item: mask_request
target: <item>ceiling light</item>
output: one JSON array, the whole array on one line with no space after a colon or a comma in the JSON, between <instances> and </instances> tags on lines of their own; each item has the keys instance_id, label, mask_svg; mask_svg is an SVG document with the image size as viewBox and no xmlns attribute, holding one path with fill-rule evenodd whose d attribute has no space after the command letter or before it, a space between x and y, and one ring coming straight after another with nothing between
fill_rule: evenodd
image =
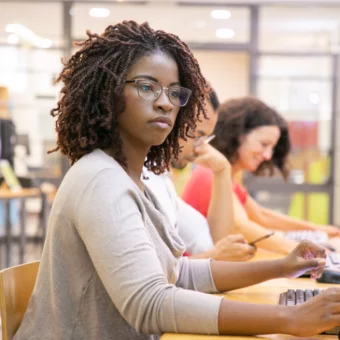
<instances>
[{"instance_id":1,"label":"ceiling light","mask_svg":"<svg viewBox=\"0 0 340 340\"><path fill-rule=\"evenodd\" d=\"M8 34L7 41L10 44L14 44L12 45L18 44L19 40L19 39L18 35L14 34L10 34L9 36Z\"/></svg>"},{"instance_id":2,"label":"ceiling light","mask_svg":"<svg viewBox=\"0 0 340 340\"><path fill-rule=\"evenodd\" d=\"M211 13L211 17L215 19L228 19L232 16L231 15L230 11L226 10L212 10Z\"/></svg>"},{"instance_id":3,"label":"ceiling light","mask_svg":"<svg viewBox=\"0 0 340 340\"><path fill-rule=\"evenodd\" d=\"M91 8L89 11L89 15L96 18L104 18L109 16L111 11L105 8Z\"/></svg>"},{"instance_id":4,"label":"ceiling light","mask_svg":"<svg viewBox=\"0 0 340 340\"><path fill-rule=\"evenodd\" d=\"M216 37L223 39L230 39L234 37L235 35L235 34L234 30L226 28L220 28L222 29L217 29L215 35L216 33Z\"/></svg>"},{"instance_id":5,"label":"ceiling light","mask_svg":"<svg viewBox=\"0 0 340 340\"><path fill-rule=\"evenodd\" d=\"M7 24L5 28L5 31L9 33L13 33L14 34L33 45L42 48L48 48L52 46L52 41L48 39L43 38L38 35L23 25L19 24Z\"/></svg>"},{"instance_id":6,"label":"ceiling light","mask_svg":"<svg viewBox=\"0 0 340 340\"><path fill-rule=\"evenodd\" d=\"M44 48L48 48L52 46L52 41L49 39L42 39L40 43L40 47Z\"/></svg>"}]
</instances>

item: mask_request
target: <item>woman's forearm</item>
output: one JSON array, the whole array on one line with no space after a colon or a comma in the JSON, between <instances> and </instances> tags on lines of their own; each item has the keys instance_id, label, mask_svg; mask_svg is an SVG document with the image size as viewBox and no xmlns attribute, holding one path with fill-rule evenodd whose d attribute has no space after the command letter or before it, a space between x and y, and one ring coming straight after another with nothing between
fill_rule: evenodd
<instances>
[{"instance_id":1,"label":"woman's forearm","mask_svg":"<svg viewBox=\"0 0 340 340\"><path fill-rule=\"evenodd\" d=\"M263 218L265 226L270 228L277 229L285 231L290 230L316 230L320 228L318 225L305 221L294 218L265 208L263 208L262 211Z\"/></svg>"},{"instance_id":2,"label":"woman's forearm","mask_svg":"<svg viewBox=\"0 0 340 340\"><path fill-rule=\"evenodd\" d=\"M232 232L234 225L234 216L232 200L232 182L231 178L230 173L226 167L225 169L217 173L214 173L212 187L212 194L209 206L207 218L212 238L215 243L226 236Z\"/></svg>"},{"instance_id":3,"label":"woman's forearm","mask_svg":"<svg viewBox=\"0 0 340 340\"><path fill-rule=\"evenodd\" d=\"M290 323L290 314L289 316L290 309L285 306L257 304L252 304L227 300L223 298L219 311L218 325L220 334L241 335L275 334L285 334L290 333L289 327Z\"/></svg>"},{"instance_id":4,"label":"woman's forearm","mask_svg":"<svg viewBox=\"0 0 340 340\"><path fill-rule=\"evenodd\" d=\"M211 272L216 287L219 291L223 292L246 287L268 280L281 277L283 272L283 259L279 259L275 260L250 262L239 262L211 261Z\"/></svg>"},{"instance_id":5,"label":"woman's forearm","mask_svg":"<svg viewBox=\"0 0 340 340\"><path fill-rule=\"evenodd\" d=\"M296 247L298 243L275 234L268 238L257 243L256 246L259 248L265 249L273 252L285 254L289 253ZM244 218L245 219L240 219L235 222L236 227L238 232L242 234L246 238L249 243L269 233L269 230L248 219Z\"/></svg>"}]
</instances>

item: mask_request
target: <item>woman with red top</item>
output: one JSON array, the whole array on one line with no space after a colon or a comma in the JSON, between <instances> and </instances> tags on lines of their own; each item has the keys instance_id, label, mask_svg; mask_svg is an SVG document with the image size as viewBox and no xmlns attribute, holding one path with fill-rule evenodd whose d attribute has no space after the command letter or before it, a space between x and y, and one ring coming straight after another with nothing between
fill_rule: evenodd
<instances>
[{"instance_id":1,"label":"woman with red top","mask_svg":"<svg viewBox=\"0 0 340 340\"><path fill-rule=\"evenodd\" d=\"M286 160L290 150L290 144L288 130L286 122L277 112L255 97L245 97L228 101L220 106L217 123L214 132L217 137L209 143L227 157L231 164L231 171L233 180L241 170L245 170L257 175L273 175L275 168L287 179L288 173ZM264 235L269 232L265 228L287 231L292 230L318 230L327 231L329 236L339 236L339 229L333 226L322 226L293 218L263 207L247 194L246 190L234 181L234 207L235 229L240 232L250 241ZM183 192L183 199L203 214L205 216L209 208L213 175L211 170L198 166L193 173ZM289 253L296 243L279 236L275 235L257 244L261 247L275 252Z\"/></svg>"}]
</instances>

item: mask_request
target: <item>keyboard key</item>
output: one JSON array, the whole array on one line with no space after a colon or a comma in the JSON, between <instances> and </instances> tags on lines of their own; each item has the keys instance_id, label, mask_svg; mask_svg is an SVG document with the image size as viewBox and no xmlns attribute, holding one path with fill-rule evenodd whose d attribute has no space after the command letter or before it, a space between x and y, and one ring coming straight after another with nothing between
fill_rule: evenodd
<instances>
[{"instance_id":1,"label":"keyboard key","mask_svg":"<svg viewBox=\"0 0 340 340\"><path fill-rule=\"evenodd\" d=\"M306 289L305 292L305 301L307 301L314 296L313 294L313 290L310 289Z\"/></svg>"},{"instance_id":2,"label":"keyboard key","mask_svg":"<svg viewBox=\"0 0 340 340\"><path fill-rule=\"evenodd\" d=\"M279 300L279 304L282 305L287 305L287 292L284 292L280 294Z\"/></svg>"},{"instance_id":3,"label":"keyboard key","mask_svg":"<svg viewBox=\"0 0 340 340\"><path fill-rule=\"evenodd\" d=\"M305 297L304 290L299 289L297 290L296 291L296 304L300 304L305 302Z\"/></svg>"},{"instance_id":4,"label":"keyboard key","mask_svg":"<svg viewBox=\"0 0 340 340\"><path fill-rule=\"evenodd\" d=\"M313 293L314 297L318 295L324 291L321 289L314 289Z\"/></svg>"},{"instance_id":5,"label":"keyboard key","mask_svg":"<svg viewBox=\"0 0 340 340\"><path fill-rule=\"evenodd\" d=\"M296 304L296 300L295 291L291 289L290 288L287 292L287 306L292 306Z\"/></svg>"},{"instance_id":6,"label":"keyboard key","mask_svg":"<svg viewBox=\"0 0 340 340\"><path fill-rule=\"evenodd\" d=\"M327 232L321 231L301 230L296 230L294 231L289 231L284 233L285 237L292 240L299 242L303 240L307 240L316 243L324 243L328 242L328 236Z\"/></svg>"},{"instance_id":7,"label":"keyboard key","mask_svg":"<svg viewBox=\"0 0 340 340\"><path fill-rule=\"evenodd\" d=\"M281 293L279 299L279 304L282 305L292 306L293 305L302 303L305 301L307 301L313 297L318 295L324 291L323 289L308 289L304 290L298 289L296 291L292 289L290 289L285 292ZM337 335L339 340L340 340L340 326L330 329L325 331L324 334L328 334Z\"/></svg>"},{"instance_id":8,"label":"keyboard key","mask_svg":"<svg viewBox=\"0 0 340 340\"><path fill-rule=\"evenodd\" d=\"M335 265L340 264L340 254L338 253L332 252L328 254L328 255L330 259L334 266Z\"/></svg>"}]
</instances>

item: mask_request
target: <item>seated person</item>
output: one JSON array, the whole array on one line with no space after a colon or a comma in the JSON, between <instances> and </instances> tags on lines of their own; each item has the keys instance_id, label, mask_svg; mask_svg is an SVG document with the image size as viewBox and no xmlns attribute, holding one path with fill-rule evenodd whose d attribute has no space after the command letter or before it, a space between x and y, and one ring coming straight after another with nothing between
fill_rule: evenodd
<instances>
[{"instance_id":1,"label":"seated person","mask_svg":"<svg viewBox=\"0 0 340 340\"><path fill-rule=\"evenodd\" d=\"M213 193L214 199L206 218L196 210L182 200L177 194L169 172L160 175L156 175L144 168L144 183L148 187L157 195L172 225L176 226L177 229L186 246L186 252L193 258L212 258L216 260L233 261L244 261L248 260L254 256L256 248L248 245L246 241L242 235L228 235L234 224L233 216L231 190L219 190L227 186L231 187L230 164L222 154L210 147L205 157L209 162L205 161L205 164L212 166L216 163L219 167L221 163L226 169L225 173L221 172L216 178L216 180L223 181ZM176 167L184 167L191 160L186 158L187 154L191 156L191 151L198 138L203 138L211 134L215 126L217 119L217 110L219 103L216 93L212 90L209 94L206 102L207 108L207 118L197 122L197 126L193 134L198 137L185 140L181 139L180 142L182 149L178 159L173 159L172 165ZM213 225L214 233L210 234L209 223ZM227 200L229 203L228 207L219 203ZM213 216L219 216L224 219L217 219Z\"/></svg>"},{"instance_id":2,"label":"seated person","mask_svg":"<svg viewBox=\"0 0 340 340\"><path fill-rule=\"evenodd\" d=\"M162 173L169 167L171 157L179 154L179 139L188 136L187 126L195 127L196 120L205 115L204 98L206 83L196 60L187 45L175 35L151 29L147 23L140 25L132 21L124 21L118 24L108 26L103 34L94 34L87 31L88 39L78 44L82 47L66 62L58 80L63 82L60 98L52 114L56 119L57 146L53 151L60 150L70 161L71 167L63 179L53 204L37 279L24 316L12 340L42 339L103 340L157 340L164 332L211 334L271 334L275 333L308 336L321 332L340 324L339 289L331 289L303 304L291 307L233 301L212 293L229 291L279 277L294 277L307 270L312 270L312 278L320 277L325 265L325 250L311 242L303 242L289 255L281 259L251 263L238 263L209 260L192 260L182 257L185 247L176 230L172 228L156 196L146 188L141 180L143 165L156 174Z\"/></svg>"},{"instance_id":3,"label":"seated person","mask_svg":"<svg viewBox=\"0 0 340 340\"><path fill-rule=\"evenodd\" d=\"M258 175L267 173L272 174L276 167L286 179L288 173L286 161L290 148L289 136L286 122L277 112L255 97L244 97L244 98L229 100L220 106L217 123L214 132L216 138L210 142L214 147L227 157L231 163L233 180L239 171L246 170ZM268 232L263 228L275 229L283 231L294 230L325 230L332 236L339 235L339 229L332 226L320 226L284 215L261 206L247 194L246 190L234 181L234 202L235 228L250 241ZM210 169L198 166L194 171L184 190L182 199L206 216L211 199L213 175ZM295 246L292 242L277 235L275 235L257 244L262 248L283 253L289 253Z\"/></svg>"}]
</instances>

